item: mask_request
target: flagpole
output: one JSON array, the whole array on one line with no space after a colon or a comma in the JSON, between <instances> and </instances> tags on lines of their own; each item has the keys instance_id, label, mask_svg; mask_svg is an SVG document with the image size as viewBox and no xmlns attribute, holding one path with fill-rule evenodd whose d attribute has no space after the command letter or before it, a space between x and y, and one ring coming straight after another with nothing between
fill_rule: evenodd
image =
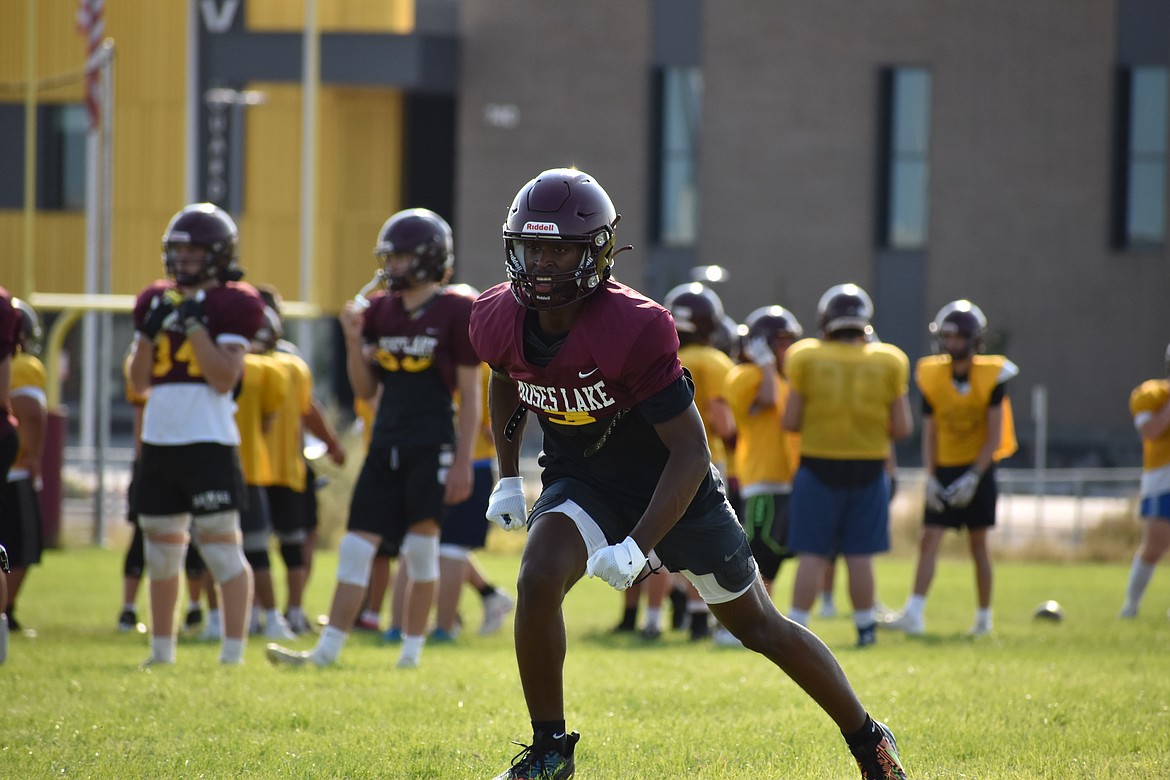
<instances>
[{"instance_id":1,"label":"flagpole","mask_svg":"<svg viewBox=\"0 0 1170 780\"><path fill-rule=\"evenodd\" d=\"M113 188L112 159L114 124L114 40L107 38L102 42L100 50L100 82L101 92L99 134L101 139L100 184L100 216L101 232L99 285L101 294L112 293L112 192ZM101 359L97 373L97 432L95 509L94 542L100 546L104 543L106 527L105 498L105 481L106 457L110 444L110 366L118 365L113 348L113 313L106 310L100 314L99 342Z\"/></svg>"},{"instance_id":2,"label":"flagpole","mask_svg":"<svg viewBox=\"0 0 1170 780\"><path fill-rule=\"evenodd\" d=\"M301 223L300 300L312 303L318 296L314 291L314 269L316 160L317 100L319 81L319 39L316 0L305 0L305 17L302 50L302 118L301 181ZM312 322L306 318L298 323L298 345L308 365L313 365Z\"/></svg>"},{"instance_id":3,"label":"flagpole","mask_svg":"<svg viewBox=\"0 0 1170 780\"><path fill-rule=\"evenodd\" d=\"M36 170L36 109L37 105L36 86L36 53L37 47L36 0L26 0L26 66L24 172L24 200L23 221L24 227L22 269L22 294L27 301L35 290L34 264L35 246Z\"/></svg>"}]
</instances>

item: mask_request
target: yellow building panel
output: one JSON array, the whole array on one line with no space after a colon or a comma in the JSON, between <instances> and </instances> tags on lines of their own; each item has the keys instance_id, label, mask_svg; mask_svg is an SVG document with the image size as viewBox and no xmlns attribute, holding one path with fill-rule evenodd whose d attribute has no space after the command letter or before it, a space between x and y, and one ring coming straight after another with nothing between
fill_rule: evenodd
<instances>
[{"instance_id":1,"label":"yellow building panel","mask_svg":"<svg viewBox=\"0 0 1170 780\"><path fill-rule=\"evenodd\" d=\"M345 2L317 2L318 28L324 32L376 32L406 34L413 30L415 21L415 0L345 0ZM301 30L304 25L304 3L285 0L248 0L246 7L246 24L248 29L280 31Z\"/></svg>"},{"instance_id":2,"label":"yellow building panel","mask_svg":"<svg viewBox=\"0 0 1170 780\"><path fill-rule=\"evenodd\" d=\"M36 42L35 79L40 82L50 79L56 80L70 76L74 77L68 84L55 88L50 99L59 101L80 99L86 54L86 40L76 27L76 3L58 1L30 3L25 0L4 0L0 7L0 74L0 100L7 102L20 102L24 100L24 83L28 76L26 58L27 11L30 4L35 8Z\"/></svg>"}]
</instances>

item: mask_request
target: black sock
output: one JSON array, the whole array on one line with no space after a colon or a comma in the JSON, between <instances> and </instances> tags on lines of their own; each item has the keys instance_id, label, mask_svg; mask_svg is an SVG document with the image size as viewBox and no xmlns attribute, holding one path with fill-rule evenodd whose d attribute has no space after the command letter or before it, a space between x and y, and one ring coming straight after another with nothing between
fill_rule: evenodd
<instances>
[{"instance_id":1,"label":"black sock","mask_svg":"<svg viewBox=\"0 0 1170 780\"><path fill-rule=\"evenodd\" d=\"M842 732L847 744L851 747L866 745L880 741L879 732L871 718L867 712L865 722L861 728L854 732L847 734Z\"/></svg>"},{"instance_id":2,"label":"black sock","mask_svg":"<svg viewBox=\"0 0 1170 780\"><path fill-rule=\"evenodd\" d=\"M478 591L481 598L485 598L495 593L497 589L494 585L490 584L486 584Z\"/></svg>"},{"instance_id":3,"label":"black sock","mask_svg":"<svg viewBox=\"0 0 1170 780\"><path fill-rule=\"evenodd\" d=\"M532 721L532 725L534 734L534 746L540 741L555 742L558 749L563 749L564 743L564 737L566 729L566 723L564 719L552 721ZM559 735L559 738L554 740L554 735Z\"/></svg>"},{"instance_id":4,"label":"black sock","mask_svg":"<svg viewBox=\"0 0 1170 780\"><path fill-rule=\"evenodd\" d=\"M624 628L632 630L636 627L637 611L637 606L633 607L628 607L624 609L623 616L618 628Z\"/></svg>"}]
</instances>

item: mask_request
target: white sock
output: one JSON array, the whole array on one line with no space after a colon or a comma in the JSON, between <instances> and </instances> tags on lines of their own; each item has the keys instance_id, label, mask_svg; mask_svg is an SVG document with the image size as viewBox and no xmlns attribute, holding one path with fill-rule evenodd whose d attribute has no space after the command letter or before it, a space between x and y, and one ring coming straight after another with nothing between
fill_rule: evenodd
<instances>
[{"instance_id":1,"label":"white sock","mask_svg":"<svg viewBox=\"0 0 1170 780\"><path fill-rule=\"evenodd\" d=\"M856 628L865 628L872 625L876 622L876 611L873 607L862 610L856 610L853 615Z\"/></svg>"},{"instance_id":2,"label":"white sock","mask_svg":"<svg viewBox=\"0 0 1170 780\"><path fill-rule=\"evenodd\" d=\"M226 637L222 640L220 660L221 664L242 664L245 645L245 640L241 639L231 639Z\"/></svg>"},{"instance_id":3,"label":"white sock","mask_svg":"<svg viewBox=\"0 0 1170 780\"><path fill-rule=\"evenodd\" d=\"M826 606L830 606L834 604L833 591L824 591L821 596L822 605Z\"/></svg>"},{"instance_id":4,"label":"white sock","mask_svg":"<svg viewBox=\"0 0 1170 780\"><path fill-rule=\"evenodd\" d=\"M305 615L302 607L298 606L294 607L289 606L287 616L289 620L296 620L303 619Z\"/></svg>"},{"instance_id":5,"label":"white sock","mask_svg":"<svg viewBox=\"0 0 1170 780\"><path fill-rule=\"evenodd\" d=\"M131 602L124 604L123 611L136 612L136 603Z\"/></svg>"},{"instance_id":6,"label":"white sock","mask_svg":"<svg viewBox=\"0 0 1170 780\"><path fill-rule=\"evenodd\" d=\"M1126 603L1136 611L1139 606L1154 571L1154 566L1146 563L1139 558L1135 556L1132 564L1127 586L1126 597Z\"/></svg>"},{"instance_id":7,"label":"white sock","mask_svg":"<svg viewBox=\"0 0 1170 780\"><path fill-rule=\"evenodd\" d=\"M0 664L5 663L8 651L9 637L9 632L8 619L6 614L0 613Z\"/></svg>"},{"instance_id":8,"label":"white sock","mask_svg":"<svg viewBox=\"0 0 1170 780\"><path fill-rule=\"evenodd\" d=\"M151 656L151 660L166 663L175 663L176 657L176 641L173 637L165 636L152 636L150 640Z\"/></svg>"},{"instance_id":9,"label":"white sock","mask_svg":"<svg viewBox=\"0 0 1170 780\"><path fill-rule=\"evenodd\" d=\"M207 614L207 622L208 626L213 626L218 627L220 624L220 610L216 608L217 609L210 609Z\"/></svg>"},{"instance_id":10,"label":"white sock","mask_svg":"<svg viewBox=\"0 0 1170 780\"><path fill-rule=\"evenodd\" d=\"M379 623L379 613L367 609L362 612L360 620L374 623Z\"/></svg>"},{"instance_id":11,"label":"white sock","mask_svg":"<svg viewBox=\"0 0 1170 780\"><path fill-rule=\"evenodd\" d=\"M196 600L189 600L187 608L189 612L190 611L196 610L200 609L200 602ZM129 605L128 608L133 609L133 605Z\"/></svg>"},{"instance_id":12,"label":"white sock","mask_svg":"<svg viewBox=\"0 0 1170 780\"><path fill-rule=\"evenodd\" d=\"M990 608L981 608L977 609L976 618L976 625L990 627L992 624L992 609Z\"/></svg>"},{"instance_id":13,"label":"white sock","mask_svg":"<svg viewBox=\"0 0 1170 780\"><path fill-rule=\"evenodd\" d=\"M265 615L265 621L267 626L277 625L283 622L283 618L279 610L274 608L275 609L266 609L264 613Z\"/></svg>"},{"instance_id":14,"label":"white sock","mask_svg":"<svg viewBox=\"0 0 1170 780\"><path fill-rule=\"evenodd\" d=\"M789 619L807 628L809 620L809 611L805 610L799 610L794 608L786 615Z\"/></svg>"},{"instance_id":15,"label":"white sock","mask_svg":"<svg viewBox=\"0 0 1170 780\"><path fill-rule=\"evenodd\" d=\"M401 653L401 657L408 657L417 658L421 657L421 653L426 639L425 635L414 636L404 634Z\"/></svg>"},{"instance_id":16,"label":"white sock","mask_svg":"<svg viewBox=\"0 0 1170 780\"><path fill-rule=\"evenodd\" d=\"M919 619L923 616L926 602L926 595L912 594L908 599L905 608L905 613Z\"/></svg>"},{"instance_id":17,"label":"white sock","mask_svg":"<svg viewBox=\"0 0 1170 780\"><path fill-rule=\"evenodd\" d=\"M661 608L655 608L651 607L646 610L645 628L655 629L659 628L661 619Z\"/></svg>"},{"instance_id":18,"label":"white sock","mask_svg":"<svg viewBox=\"0 0 1170 780\"><path fill-rule=\"evenodd\" d=\"M347 633L333 626L326 626L322 632L314 651L319 657L331 662L337 659L348 637Z\"/></svg>"}]
</instances>

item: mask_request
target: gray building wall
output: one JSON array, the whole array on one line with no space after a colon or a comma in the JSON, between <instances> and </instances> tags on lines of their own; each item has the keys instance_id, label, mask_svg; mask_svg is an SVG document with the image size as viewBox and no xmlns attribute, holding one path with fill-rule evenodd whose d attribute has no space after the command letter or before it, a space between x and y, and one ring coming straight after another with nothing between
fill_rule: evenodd
<instances>
[{"instance_id":1,"label":"gray building wall","mask_svg":"<svg viewBox=\"0 0 1170 780\"><path fill-rule=\"evenodd\" d=\"M1023 369L1012 390L1023 449L1018 461L1030 462L1032 387L1049 389L1050 464L1135 463L1140 450L1126 407L1129 392L1140 380L1164 374L1162 355L1170 335L1166 247L1137 253L1110 247L1118 64L1166 55L1167 15L1143 0L1029 0L965 2L932 0L887 0L883 3L724 0L702 3L701 57L704 80L698 261L730 268L731 280L717 288L730 314L740 320L756 306L782 302L813 332L820 293L836 282L855 281L874 294L879 333L915 358L927 351L926 324L945 302L964 296L980 304L991 321L992 336ZM562 4L491 0L461 7L457 203L462 278L483 287L503 278L498 226L515 190L541 168L572 163L598 176L623 214L619 237L638 249L619 258L619 278L656 295L665 290L666 278L646 260L662 254L649 244L652 54L655 18L650 0ZM891 253L876 246L881 73L895 65L922 66L932 73L928 242L924 253ZM515 106L514 127L488 122L489 106Z\"/></svg>"}]
</instances>

